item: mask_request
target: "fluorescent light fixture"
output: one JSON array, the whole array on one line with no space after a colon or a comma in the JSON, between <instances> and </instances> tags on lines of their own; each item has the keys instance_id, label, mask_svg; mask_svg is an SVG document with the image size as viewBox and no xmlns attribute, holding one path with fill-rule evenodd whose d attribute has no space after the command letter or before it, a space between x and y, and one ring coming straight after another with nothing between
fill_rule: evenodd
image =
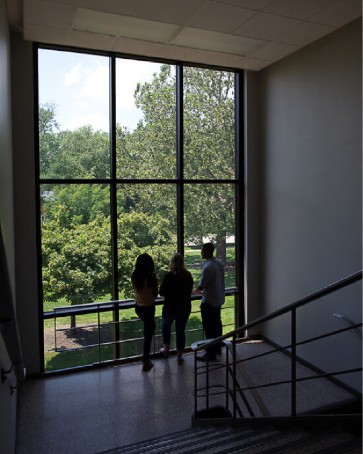
<instances>
[{"instance_id":1,"label":"fluorescent light fixture","mask_svg":"<svg viewBox=\"0 0 363 454\"><path fill-rule=\"evenodd\" d=\"M117 15L79 7L76 11L72 26L73 30L86 31L113 36L144 40L161 43L166 43L179 27L177 25L153 21L126 16Z\"/></svg>"},{"instance_id":2,"label":"fluorescent light fixture","mask_svg":"<svg viewBox=\"0 0 363 454\"><path fill-rule=\"evenodd\" d=\"M176 36L170 41L170 44L193 48L244 56L256 50L266 43L266 41L258 39L250 38L222 33L186 27Z\"/></svg>"}]
</instances>

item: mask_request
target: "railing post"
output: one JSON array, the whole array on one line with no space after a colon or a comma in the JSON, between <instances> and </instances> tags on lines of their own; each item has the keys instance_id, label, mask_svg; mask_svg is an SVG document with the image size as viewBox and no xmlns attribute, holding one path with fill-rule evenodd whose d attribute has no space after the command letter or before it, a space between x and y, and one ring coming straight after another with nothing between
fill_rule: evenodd
<instances>
[{"instance_id":1,"label":"railing post","mask_svg":"<svg viewBox=\"0 0 363 454\"><path fill-rule=\"evenodd\" d=\"M296 417L296 308L291 309L291 415Z\"/></svg>"},{"instance_id":2,"label":"railing post","mask_svg":"<svg viewBox=\"0 0 363 454\"><path fill-rule=\"evenodd\" d=\"M55 309L53 309L54 317L54 347L56 352L57 350L57 334L56 336L57 330L56 317L56 313Z\"/></svg>"},{"instance_id":3,"label":"railing post","mask_svg":"<svg viewBox=\"0 0 363 454\"><path fill-rule=\"evenodd\" d=\"M233 367L232 371L233 375L233 417L236 418L237 414L236 395L237 395L236 388L237 377L236 376L236 340L237 334L235 331L233 334L232 352L233 356L233 361L232 365Z\"/></svg>"},{"instance_id":4,"label":"railing post","mask_svg":"<svg viewBox=\"0 0 363 454\"><path fill-rule=\"evenodd\" d=\"M230 374L229 367L229 350L227 345L225 343L224 346L226 353L226 365L225 363L226 371L226 381L225 385L226 393L226 408L228 411L229 407L229 372Z\"/></svg>"},{"instance_id":5,"label":"railing post","mask_svg":"<svg viewBox=\"0 0 363 454\"><path fill-rule=\"evenodd\" d=\"M207 354L206 357L206 409L209 410L209 359Z\"/></svg>"},{"instance_id":6,"label":"railing post","mask_svg":"<svg viewBox=\"0 0 363 454\"><path fill-rule=\"evenodd\" d=\"M197 371L197 353L198 352L194 351L194 372L195 370L194 377L194 414L196 418L197 412L197 397L198 399L197 392L198 381L197 376L198 372Z\"/></svg>"},{"instance_id":7,"label":"railing post","mask_svg":"<svg viewBox=\"0 0 363 454\"><path fill-rule=\"evenodd\" d=\"M98 308L97 314L98 322L98 363L101 363L101 331L100 320L100 316L99 305L97 306Z\"/></svg>"},{"instance_id":8,"label":"railing post","mask_svg":"<svg viewBox=\"0 0 363 454\"><path fill-rule=\"evenodd\" d=\"M119 316L118 303L114 303L113 306L113 312L114 330L114 334L115 348L114 350L115 358L118 359L120 358L120 329Z\"/></svg>"}]
</instances>

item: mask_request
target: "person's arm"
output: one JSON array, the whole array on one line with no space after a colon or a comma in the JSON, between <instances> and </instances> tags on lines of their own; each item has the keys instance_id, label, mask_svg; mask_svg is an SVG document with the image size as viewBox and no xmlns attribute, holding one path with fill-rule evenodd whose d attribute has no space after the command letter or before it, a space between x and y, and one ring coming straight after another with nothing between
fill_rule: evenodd
<instances>
[{"instance_id":1,"label":"person's arm","mask_svg":"<svg viewBox=\"0 0 363 454\"><path fill-rule=\"evenodd\" d=\"M209 269L208 267L204 267L202 271L201 277L197 287L194 289L192 293L193 295L197 294L201 294L206 286L210 279L210 274Z\"/></svg>"}]
</instances>

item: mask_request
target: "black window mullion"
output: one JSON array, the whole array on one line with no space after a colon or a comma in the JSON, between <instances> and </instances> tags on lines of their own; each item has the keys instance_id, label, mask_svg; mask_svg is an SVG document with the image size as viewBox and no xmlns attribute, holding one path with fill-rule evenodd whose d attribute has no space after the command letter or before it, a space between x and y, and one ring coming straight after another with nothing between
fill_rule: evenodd
<instances>
[{"instance_id":1,"label":"black window mullion","mask_svg":"<svg viewBox=\"0 0 363 454\"><path fill-rule=\"evenodd\" d=\"M111 227L111 252L112 258L113 294L113 299L119 299L118 282L118 262L117 239L117 197L116 174L116 65L115 58L113 55L110 59L110 89L109 93L110 99L110 205Z\"/></svg>"},{"instance_id":2,"label":"black window mullion","mask_svg":"<svg viewBox=\"0 0 363 454\"><path fill-rule=\"evenodd\" d=\"M110 209L111 231L111 246L112 268L112 296L114 300L119 300L119 287L118 282L119 278L118 271L118 249L117 238L118 234L117 219L117 194L116 171L117 166L116 157L116 61L114 55L110 59L109 91L110 123ZM115 340L114 357L116 359L120 357L120 346L119 342L120 338L119 321L119 310L115 307L113 312L114 332L114 342Z\"/></svg>"},{"instance_id":3,"label":"black window mullion","mask_svg":"<svg viewBox=\"0 0 363 454\"><path fill-rule=\"evenodd\" d=\"M244 285L245 280L244 277L244 208L244 155L243 113L243 72L236 72L235 75L235 161L236 174L235 197L235 243L236 247L235 252L236 274L236 286L238 290L236 297L236 322L237 326L242 326L245 322L244 296L245 292Z\"/></svg>"},{"instance_id":4,"label":"black window mullion","mask_svg":"<svg viewBox=\"0 0 363 454\"><path fill-rule=\"evenodd\" d=\"M176 68L176 141L177 161L176 166L177 188L177 248L180 253L184 255L184 185L183 181L184 175L184 149L183 145L184 143L183 139L184 135L183 133L184 129L183 85L183 65L177 65Z\"/></svg>"}]
</instances>

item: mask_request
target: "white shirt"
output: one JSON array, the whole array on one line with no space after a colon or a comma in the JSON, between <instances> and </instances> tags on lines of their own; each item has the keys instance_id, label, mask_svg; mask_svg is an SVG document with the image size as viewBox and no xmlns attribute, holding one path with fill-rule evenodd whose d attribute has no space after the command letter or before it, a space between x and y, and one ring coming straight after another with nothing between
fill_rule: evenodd
<instances>
[{"instance_id":1,"label":"white shirt","mask_svg":"<svg viewBox=\"0 0 363 454\"><path fill-rule=\"evenodd\" d=\"M223 305L225 297L225 287L224 266L221 260L212 257L212 258L207 259L202 269L202 274L198 286L203 290L202 299L202 303L207 303L215 307L219 307Z\"/></svg>"}]
</instances>

